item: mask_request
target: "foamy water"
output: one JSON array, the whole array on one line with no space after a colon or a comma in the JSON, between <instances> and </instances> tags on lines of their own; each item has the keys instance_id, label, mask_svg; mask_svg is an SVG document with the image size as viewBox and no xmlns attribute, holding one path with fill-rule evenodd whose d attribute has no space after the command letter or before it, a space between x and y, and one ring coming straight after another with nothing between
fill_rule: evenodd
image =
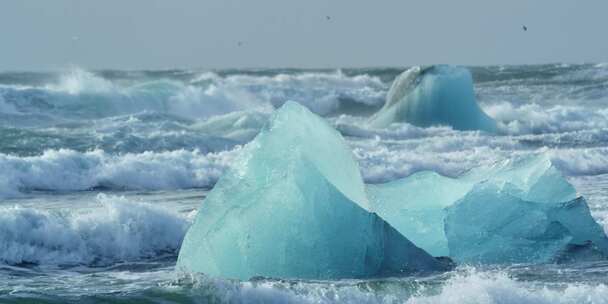
<instances>
[{"instance_id":1,"label":"foamy water","mask_svg":"<svg viewBox=\"0 0 608 304\"><path fill-rule=\"evenodd\" d=\"M607 263L563 265L518 265L470 268L463 265L452 272L427 276L368 280L316 281L262 279L240 282L207 278L174 272L173 268L181 242L199 205L241 149L262 128L272 110L288 100L299 102L323 117L345 137L367 183L389 182L424 169L454 177L479 165L487 165L510 157L544 153L588 201L594 218L608 231L608 67L604 64L483 67L471 67L476 97L482 109L498 123L496 135L478 131L457 131L445 125L423 128L399 122L381 129L369 126L368 118L381 107L392 81L404 68L323 70L137 71L86 71L77 67L54 73L0 73L0 302L105 302L118 298L126 302L153 301L161 303L571 303L608 303Z\"/></svg>"}]
</instances>

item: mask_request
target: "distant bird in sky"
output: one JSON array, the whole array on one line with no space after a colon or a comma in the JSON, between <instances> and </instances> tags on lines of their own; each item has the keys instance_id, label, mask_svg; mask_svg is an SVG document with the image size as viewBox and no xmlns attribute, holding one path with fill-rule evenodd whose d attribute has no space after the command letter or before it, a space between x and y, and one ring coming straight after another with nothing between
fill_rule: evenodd
<instances>
[{"instance_id":1,"label":"distant bird in sky","mask_svg":"<svg viewBox=\"0 0 608 304\"><path fill-rule=\"evenodd\" d=\"M525 31L527 31L527 27L524 25L522 25L522 29Z\"/></svg>"},{"instance_id":2,"label":"distant bird in sky","mask_svg":"<svg viewBox=\"0 0 608 304\"><path fill-rule=\"evenodd\" d=\"M326 16L326 20L329 20L327 21L331 20L331 16L327 15L329 16Z\"/></svg>"},{"instance_id":3,"label":"distant bird in sky","mask_svg":"<svg viewBox=\"0 0 608 304\"><path fill-rule=\"evenodd\" d=\"M238 41L237 44L237 46L241 47L243 44L243 42L242 41Z\"/></svg>"}]
</instances>

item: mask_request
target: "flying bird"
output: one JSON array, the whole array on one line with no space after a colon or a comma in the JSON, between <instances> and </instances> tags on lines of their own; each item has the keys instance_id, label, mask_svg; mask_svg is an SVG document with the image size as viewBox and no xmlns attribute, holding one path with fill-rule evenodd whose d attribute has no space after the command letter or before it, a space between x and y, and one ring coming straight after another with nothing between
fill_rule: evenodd
<instances>
[{"instance_id":1,"label":"flying bird","mask_svg":"<svg viewBox=\"0 0 608 304\"><path fill-rule=\"evenodd\" d=\"M527 31L527 27L524 25L522 25L522 29L525 31Z\"/></svg>"},{"instance_id":2,"label":"flying bird","mask_svg":"<svg viewBox=\"0 0 608 304\"><path fill-rule=\"evenodd\" d=\"M328 14L328 16L326 16L326 20L329 20L327 21L331 20L331 18Z\"/></svg>"}]
</instances>

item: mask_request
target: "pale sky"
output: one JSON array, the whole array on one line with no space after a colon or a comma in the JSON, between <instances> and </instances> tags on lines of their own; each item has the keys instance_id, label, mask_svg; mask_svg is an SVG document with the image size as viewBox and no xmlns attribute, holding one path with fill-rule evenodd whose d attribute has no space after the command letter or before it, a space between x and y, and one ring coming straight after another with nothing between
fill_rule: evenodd
<instances>
[{"instance_id":1,"label":"pale sky","mask_svg":"<svg viewBox=\"0 0 608 304\"><path fill-rule=\"evenodd\" d=\"M107 0L101 1L67 0L40 1L26 0L0 0L0 70L37 70L58 69L73 65L91 69L233 68L256 67L303 67L307 68L393 66L439 63L474 65L495 64L522 64L556 62L580 63L587 62L608 62L608 0L511 0L507 1L477 0L412 1L402 0L199 0L168 1L150 0ZM525 33L522 29L523 23L529 28Z\"/></svg>"}]
</instances>

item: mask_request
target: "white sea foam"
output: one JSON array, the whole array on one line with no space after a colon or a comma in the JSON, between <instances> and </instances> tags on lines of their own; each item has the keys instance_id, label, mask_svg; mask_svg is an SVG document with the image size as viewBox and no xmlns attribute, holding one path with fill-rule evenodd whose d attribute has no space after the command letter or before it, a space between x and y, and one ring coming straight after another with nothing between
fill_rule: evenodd
<instances>
[{"instance_id":1,"label":"white sea foam","mask_svg":"<svg viewBox=\"0 0 608 304\"><path fill-rule=\"evenodd\" d=\"M522 138L508 136L500 137L492 137L477 133L461 134L447 133L443 130L438 130L438 136L417 138L406 140L382 140L379 136L375 139L350 141L354 154L360 165L363 176L366 182L376 183L388 181L407 176L418 171L429 170L450 176L456 176L472 168L482 165L489 165L498 161L515 157L519 155L547 153L558 168L567 176L586 175L594 175L608 173L608 148L601 147L593 148L548 148L544 146L532 148L522 144Z\"/></svg>"},{"instance_id":2,"label":"white sea foam","mask_svg":"<svg viewBox=\"0 0 608 304\"><path fill-rule=\"evenodd\" d=\"M604 109L597 109L592 107L557 105L548 107L533 103L519 106L515 106L510 103L503 102L486 106L485 111L496 120L502 123L500 126L503 132L510 134L552 133L594 129L608 129L608 110Z\"/></svg>"},{"instance_id":3,"label":"white sea foam","mask_svg":"<svg viewBox=\"0 0 608 304\"><path fill-rule=\"evenodd\" d=\"M532 283L518 281L501 272L482 272L470 271L465 274L456 276L448 280L437 295L421 295L409 299L406 303L413 304L431 303L436 304L452 304L473 303L486 304L499 303L508 304L512 303L523 304L528 303L532 304L543 303L567 303L571 304L588 303L608 303L608 287L602 284L598 285L570 284L561 288L552 288L542 287Z\"/></svg>"},{"instance_id":4,"label":"white sea foam","mask_svg":"<svg viewBox=\"0 0 608 304\"><path fill-rule=\"evenodd\" d=\"M575 304L585 303L592 304L608 303L608 287L602 284L593 285L576 283L553 285L537 282L528 282L520 281L501 271L480 271L473 269L456 271L439 286L432 284L426 285L424 280L397 279L374 282L351 281L329 282L282 281L265 280L246 282L234 282L205 278L196 278L194 294L221 303L368 303L396 303L419 304L425 303L442 304L546 304L552 303Z\"/></svg>"},{"instance_id":5,"label":"white sea foam","mask_svg":"<svg viewBox=\"0 0 608 304\"><path fill-rule=\"evenodd\" d=\"M190 224L187 218L174 212L145 203L130 202L123 198L100 194L97 198L100 207L78 212L61 212L19 207L0 207L0 262L8 264L34 263L39 264L69 265L78 264L100 264L149 258L165 253L174 253L178 250L184 235Z\"/></svg>"},{"instance_id":6,"label":"white sea foam","mask_svg":"<svg viewBox=\"0 0 608 304\"><path fill-rule=\"evenodd\" d=\"M120 89L112 83L112 82L100 77L96 76L92 73L78 67L72 67L67 70L61 75L57 84L50 84L44 87L50 90L61 92L66 92L73 95L83 93L107 93Z\"/></svg>"},{"instance_id":7,"label":"white sea foam","mask_svg":"<svg viewBox=\"0 0 608 304\"><path fill-rule=\"evenodd\" d=\"M55 117L75 119L82 118L96 118L137 113L146 111L166 113L192 119L202 119L239 110L270 109L270 104L247 91L237 87L223 88L213 83L206 86L195 86L175 80L162 79L142 81L135 84L126 84L116 83L84 70L77 68L73 68L60 75L57 83L48 84L40 87L3 86L0 91L0 96L4 96L5 101L0 110L6 110L17 109L20 113L36 115L43 114ZM8 109L7 104L13 107Z\"/></svg>"},{"instance_id":8,"label":"white sea foam","mask_svg":"<svg viewBox=\"0 0 608 304\"><path fill-rule=\"evenodd\" d=\"M193 151L180 150L165 152L147 152L136 154L129 153L120 155L110 154L97 150L83 153L71 150L48 150L41 155L29 157L19 157L0 153L0 197L10 197L19 191L38 190L50 190L69 191L86 190L99 187L117 189L144 189L148 190L163 189L175 189L213 186L239 148L231 151L204 154L197 150Z\"/></svg>"},{"instance_id":9,"label":"white sea foam","mask_svg":"<svg viewBox=\"0 0 608 304\"><path fill-rule=\"evenodd\" d=\"M338 70L333 73L318 73L280 74L273 76L259 76L237 75L227 77L220 82L226 88L240 88L248 91L278 107L288 100L296 101L306 106L312 111L321 115L325 115L337 110L343 102L357 103L372 106L382 105L388 87L377 77L366 75L361 75L349 77Z\"/></svg>"}]
</instances>

